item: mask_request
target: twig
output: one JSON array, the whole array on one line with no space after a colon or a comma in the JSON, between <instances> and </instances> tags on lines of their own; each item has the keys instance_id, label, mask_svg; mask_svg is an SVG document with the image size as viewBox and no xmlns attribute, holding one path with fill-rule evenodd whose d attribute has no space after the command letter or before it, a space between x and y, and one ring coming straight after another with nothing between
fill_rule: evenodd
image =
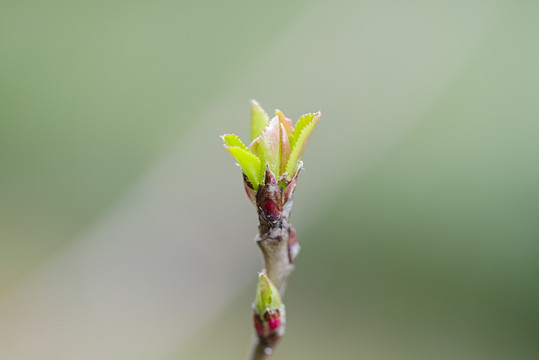
<instances>
[{"instance_id":1,"label":"twig","mask_svg":"<svg viewBox=\"0 0 539 360\"><path fill-rule=\"evenodd\" d=\"M242 170L245 190L248 197L257 208L259 220L259 232L255 239L263 254L265 269L260 273L255 304L253 308L253 319L256 332L250 355L251 360L270 359L277 344L284 334L286 318L285 307L280 298L284 295L289 276L294 269L294 261L300 249L296 234L289 221L292 204L292 197L296 186L298 175L302 167L301 157L308 141L321 116L321 112L302 115L295 125L277 109L272 120L258 103L253 100L251 110L251 141L248 147L234 133L221 136L225 147L237 161Z\"/></svg>"},{"instance_id":2,"label":"twig","mask_svg":"<svg viewBox=\"0 0 539 360\"><path fill-rule=\"evenodd\" d=\"M289 276L294 271L294 261L300 249L296 234L289 221L291 211L293 203L292 192L283 194L282 188L277 184L270 170L266 169L265 184L260 186L256 195L256 202L259 218L259 232L254 239L263 253L265 268L264 272L279 291L279 295L283 298ZM263 332L258 332L252 345L251 360L270 359L277 344L284 333L284 321L275 331ZM298 171L293 181L297 180ZM284 320L284 313L280 316ZM255 313L255 324L257 317Z\"/></svg>"}]
</instances>

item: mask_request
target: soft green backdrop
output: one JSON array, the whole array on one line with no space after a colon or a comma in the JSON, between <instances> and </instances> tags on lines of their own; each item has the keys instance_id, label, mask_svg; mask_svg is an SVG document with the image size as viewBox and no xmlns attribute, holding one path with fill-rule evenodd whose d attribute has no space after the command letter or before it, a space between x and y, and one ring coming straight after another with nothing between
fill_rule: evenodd
<instances>
[{"instance_id":1,"label":"soft green backdrop","mask_svg":"<svg viewBox=\"0 0 539 360\"><path fill-rule=\"evenodd\" d=\"M291 117L321 109L324 115L307 149L293 216L303 247L285 299L288 315L287 333L275 359L537 359L539 324L539 45L539 3L535 1L340 1L128 2L120 0L105 2L4 2L0 15L0 323L13 337L5 356L11 360L34 359L23 346L42 348L45 359L239 359L245 354L250 334L249 307L254 295L258 256L250 237L220 224L234 223L254 234L255 214L244 195L234 162L219 143L218 134L233 131L245 139L248 132L248 100L255 97L268 110L278 107ZM144 335L145 321L136 322L138 338L112 331L107 345L101 344L99 330L81 337L13 304L32 298L35 314L51 313L37 295L57 278L44 270L70 256L72 249L97 243L102 222L117 222L109 213L121 203L124 210L163 161L176 158L177 187L151 183L143 189L166 189L209 234L184 236L180 227L159 228L177 242L177 253L189 252L188 243L200 243L210 252L218 246L223 263L206 265L243 290L212 294L221 308L207 309L208 319L183 321L176 307L195 306L205 289L217 286L156 245L147 269L157 266L163 256L179 267L159 275L160 285L146 301L171 314L169 321L186 333L176 344L169 326L152 325L172 340L164 344ZM227 260L226 242L243 243L250 273L240 280L231 275L240 264ZM79 313L92 308L92 290L86 293L64 287L78 297L58 296ZM35 320L56 334L55 342L40 344L40 334L23 330ZM115 310L100 311L93 321L104 326L121 322ZM176 296L161 290L176 286L178 271L190 274ZM150 204L156 218L168 212L164 196ZM126 277L132 286L146 293L144 279ZM139 357L111 344L127 343ZM124 280L112 284L121 300ZM146 341L154 345L144 353L136 351ZM197 193L194 209L184 199ZM150 320L158 317L149 309L144 316ZM197 179L187 187L181 179ZM161 235L141 240L149 244ZM74 327L91 327L75 320Z\"/></svg>"}]
</instances>

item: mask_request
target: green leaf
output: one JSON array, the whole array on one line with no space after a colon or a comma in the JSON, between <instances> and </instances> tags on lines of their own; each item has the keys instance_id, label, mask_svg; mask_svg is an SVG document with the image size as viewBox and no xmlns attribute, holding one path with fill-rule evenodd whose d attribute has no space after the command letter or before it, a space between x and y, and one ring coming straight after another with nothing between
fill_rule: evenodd
<instances>
[{"instance_id":1,"label":"green leaf","mask_svg":"<svg viewBox=\"0 0 539 360\"><path fill-rule=\"evenodd\" d=\"M260 135L258 141L258 153L264 167L267 162L273 175L278 178L280 172L281 158L280 129L280 125L278 117L274 117Z\"/></svg>"},{"instance_id":2,"label":"green leaf","mask_svg":"<svg viewBox=\"0 0 539 360\"><path fill-rule=\"evenodd\" d=\"M259 315L263 315L266 309L280 309L282 305L281 298L278 289L274 285L269 278L264 272L259 275L259 279L256 292L255 305Z\"/></svg>"},{"instance_id":3,"label":"green leaf","mask_svg":"<svg viewBox=\"0 0 539 360\"><path fill-rule=\"evenodd\" d=\"M232 134L233 135L223 135L222 137L225 147L237 161L243 172L247 177L256 191L262 182L262 163L260 159L250 152L237 136Z\"/></svg>"},{"instance_id":4,"label":"green leaf","mask_svg":"<svg viewBox=\"0 0 539 360\"><path fill-rule=\"evenodd\" d=\"M247 148L239 138L237 135L233 134L227 134L222 136L222 137L225 147L239 147L245 150L249 150Z\"/></svg>"},{"instance_id":5,"label":"green leaf","mask_svg":"<svg viewBox=\"0 0 539 360\"><path fill-rule=\"evenodd\" d=\"M269 118L268 114L264 111L262 107L254 100L251 101L252 106L251 113L251 142L259 136L265 127L266 128L268 126Z\"/></svg>"},{"instance_id":6,"label":"green leaf","mask_svg":"<svg viewBox=\"0 0 539 360\"><path fill-rule=\"evenodd\" d=\"M262 182L261 171L262 167L260 159L248 151L239 147L229 147L228 150L235 158L240 166L243 172L247 177L253 186L256 191Z\"/></svg>"},{"instance_id":7,"label":"green leaf","mask_svg":"<svg viewBox=\"0 0 539 360\"><path fill-rule=\"evenodd\" d=\"M306 145L310 137L320 118L321 114L320 112L313 114L307 114L302 116L295 127L292 138L290 139L291 151L285 170L289 177L293 175L297 169L297 165L304 151Z\"/></svg>"},{"instance_id":8,"label":"green leaf","mask_svg":"<svg viewBox=\"0 0 539 360\"><path fill-rule=\"evenodd\" d=\"M290 143L292 148L293 148L297 139L307 124L309 124L314 118L316 114L312 113L308 113L310 114L305 114L301 116L299 120L297 122L293 130L293 132L289 137Z\"/></svg>"}]
</instances>

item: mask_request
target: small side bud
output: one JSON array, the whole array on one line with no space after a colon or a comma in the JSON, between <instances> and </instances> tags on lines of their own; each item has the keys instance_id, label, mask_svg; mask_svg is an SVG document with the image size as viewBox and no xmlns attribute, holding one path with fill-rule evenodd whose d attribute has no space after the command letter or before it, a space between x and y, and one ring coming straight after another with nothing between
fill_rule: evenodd
<instances>
[{"instance_id":1,"label":"small side bud","mask_svg":"<svg viewBox=\"0 0 539 360\"><path fill-rule=\"evenodd\" d=\"M256 307L259 314L263 314L267 309L277 309L281 307L282 303L279 292L278 290L265 273L261 273L259 276L259 280L257 286L255 302Z\"/></svg>"},{"instance_id":2,"label":"small side bud","mask_svg":"<svg viewBox=\"0 0 539 360\"><path fill-rule=\"evenodd\" d=\"M294 263L295 259L299 253L300 249L300 245L298 241L297 235L293 227L291 225L289 229L288 244L289 261L291 265L292 264Z\"/></svg>"},{"instance_id":3,"label":"small side bud","mask_svg":"<svg viewBox=\"0 0 539 360\"><path fill-rule=\"evenodd\" d=\"M253 318L254 322L254 326L261 343L269 347L273 347L280 339L284 335L285 323L285 309L278 290L265 273L260 273L254 307L254 314Z\"/></svg>"}]
</instances>

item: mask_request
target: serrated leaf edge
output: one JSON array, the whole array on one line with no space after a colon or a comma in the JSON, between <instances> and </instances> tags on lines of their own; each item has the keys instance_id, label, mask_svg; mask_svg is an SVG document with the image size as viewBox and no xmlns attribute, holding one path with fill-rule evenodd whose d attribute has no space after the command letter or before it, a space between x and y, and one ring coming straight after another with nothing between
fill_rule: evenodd
<instances>
[{"instance_id":1,"label":"serrated leaf edge","mask_svg":"<svg viewBox=\"0 0 539 360\"><path fill-rule=\"evenodd\" d=\"M246 146L236 134L225 134L221 136L221 138L223 141L224 145L226 148L236 146L238 146L243 149L249 151L248 147ZM231 138L238 143L236 144L229 144L231 143L227 140Z\"/></svg>"},{"instance_id":2,"label":"serrated leaf edge","mask_svg":"<svg viewBox=\"0 0 539 360\"><path fill-rule=\"evenodd\" d=\"M242 148L238 146L230 146L226 148L236 160L242 171L247 177L253 186L256 191L262 182L261 173L261 164L262 164L261 160L247 149ZM246 166L242 166L239 158L235 155L233 151L235 149L239 150L244 153L248 156L255 160L256 166L255 164L256 169L252 169Z\"/></svg>"},{"instance_id":3,"label":"serrated leaf edge","mask_svg":"<svg viewBox=\"0 0 539 360\"><path fill-rule=\"evenodd\" d=\"M270 120L270 118L268 114L256 100L252 99L251 102L251 121L250 123L251 127L250 132L250 136L251 142L259 136L262 131L262 130L266 128ZM253 128L254 123L253 119L254 109L255 107L259 110L262 115L264 119L264 126L262 126L260 130L258 125L256 129Z\"/></svg>"},{"instance_id":4,"label":"serrated leaf edge","mask_svg":"<svg viewBox=\"0 0 539 360\"><path fill-rule=\"evenodd\" d=\"M292 149L293 149L297 139L305 127L306 126L315 119L316 115L320 114L320 112L316 112L318 113L307 113L302 115L298 120L295 125L292 133L289 137L290 144ZM304 121L310 116L312 116L310 120L306 122Z\"/></svg>"},{"instance_id":5,"label":"serrated leaf edge","mask_svg":"<svg viewBox=\"0 0 539 360\"><path fill-rule=\"evenodd\" d=\"M320 111L316 113L306 114L301 117L303 118L309 115L313 115L313 117L307 124L303 125L300 132L294 140L294 144L291 149L288 161L285 168L285 173L289 174L294 173L296 169L296 165L301 159L302 153L300 154L302 146L304 148L310 137L316 126L316 124L309 130L303 141L299 142L298 141L305 133L306 129L314 122L318 122L321 116L321 112ZM296 132L297 127L293 130Z\"/></svg>"}]
</instances>

